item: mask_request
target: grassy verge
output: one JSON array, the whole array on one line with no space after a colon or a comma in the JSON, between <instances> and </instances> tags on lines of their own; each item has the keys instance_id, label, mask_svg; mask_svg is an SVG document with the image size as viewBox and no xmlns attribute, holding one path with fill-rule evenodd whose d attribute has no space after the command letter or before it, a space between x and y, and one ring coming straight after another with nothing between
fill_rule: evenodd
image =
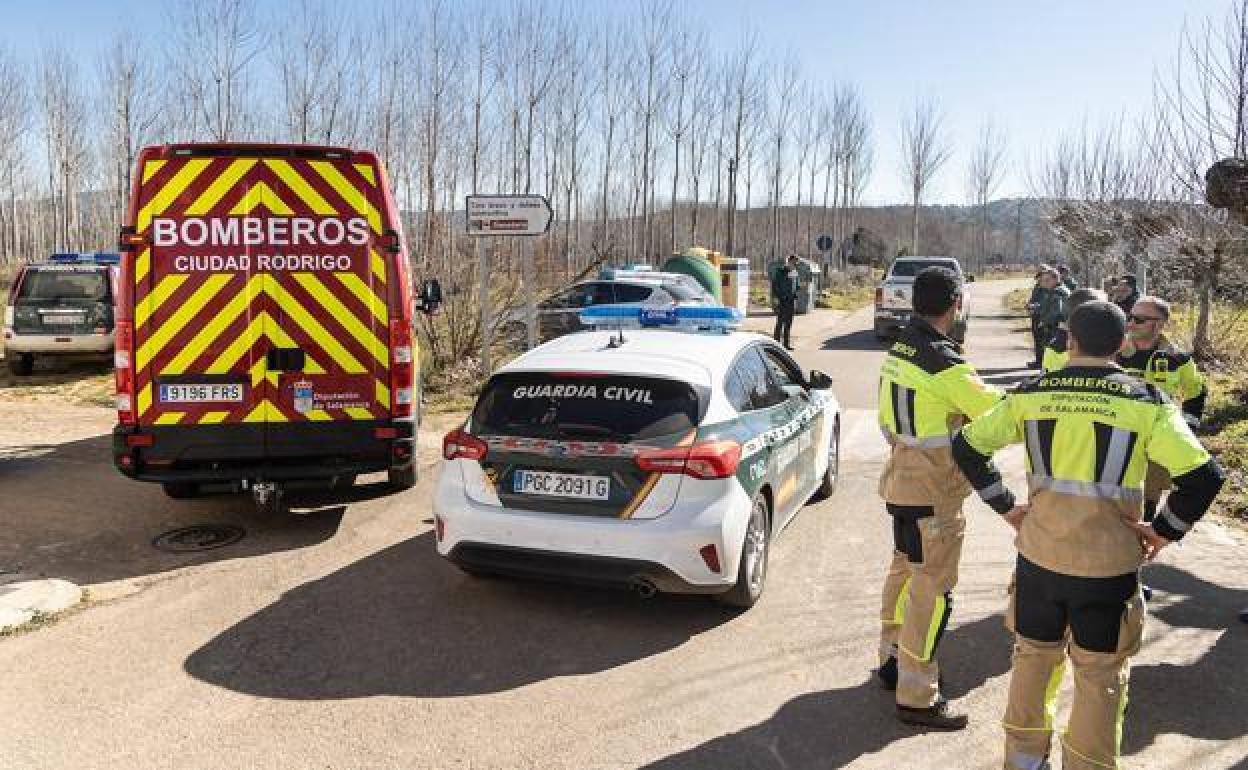
<instances>
[{"instance_id":1,"label":"grassy verge","mask_svg":"<svg viewBox=\"0 0 1248 770\"><path fill-rule=\"evenodd\" d=\"M1241 369L1208 373L1207 380L1209 391L1205 423L1202 430L1202 441L1211 452L1217 456L1227 473L1227 482L1215 503L1215 511L1248 525L1248 375Z\"/></svg>"},{"instance_id":2,"label":"grassy verge","mask_svg":"<svg viewBox=\"0 0 1248 770\"><path fill-rule=\"evenodd\" d=\"M841 310L854 310L872 304L874 297L874 285L860 285L858 286L849 286L826 289L821 292L815 303L816 307Z\"/></svg>"},{"instance_id":3,"label":"grassy verge","mask_svg":"<svg viewBox=\"0 0 1248 770\"><path fill-rule=\"evenodd\" d=\"M4 364L0 362L0 401L19 402L53 402L72 405L110 407L115 404L114 375L107 362L73 361L42 362L37 360L35 374L21 378L12 374Z\"/></svg>"}]
</instances>

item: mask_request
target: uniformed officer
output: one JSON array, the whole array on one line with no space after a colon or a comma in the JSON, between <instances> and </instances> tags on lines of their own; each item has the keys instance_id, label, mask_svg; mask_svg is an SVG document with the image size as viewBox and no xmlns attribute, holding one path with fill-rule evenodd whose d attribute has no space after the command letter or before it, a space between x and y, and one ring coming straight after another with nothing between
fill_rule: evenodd
<instances>
[{"instance_id":1,"label":"uniformed officer","mask_svg":"<svg viewBox=\"0 0 1248 770\"><path fill-rule=\"evenodd\" d=\"M1074 666L1075 697L1068 725L1062 736L1064 770L1117 768L1122 719L1126 706L1129 657L1139 650L1145 608L1138 584L1138 568L1170 542L1178 540L1201 518L1225 480L1221 469L1200 444L1174 404L1157 388L1130 376L1111 362L1125 334L1125 316L1113 303L1096 301L1083 304L1069 319L1071 360L1066 367L1022 384L993 409L963 429L955 439L952 452L958 464L984 500L1018 530L1016 578L1009 616L1016 639L1005 726L1005 767L1014 770L1046 769L1058 692L1067 656ZM1027 507L1018 506L990 458L995 451L1015 442L1025 443L1030 499ZM1145 467L1150 460L1170 471L1175 487L1151 524L1141 521Z\"/></svg>"},{"instance_id":2,"label":"uniformed officer","mask_svg":"<svg viewBox=\"0 0 1248 770\"><path fill-rule=\"evenodd\" d=\"M1042 359L1042 369L1047 372L1064 367L1069 358L1067 351L1068 339L1068 326L1064 319L1060 322L1056 332L1044 348ZM1100 290L1088 288L1077 288L1071 292L1068 302L1067 308L1070 313L1080 305L1090 301L1099 300L1106 301L1106 294Z\"/></svg>"},{"instance_id":3,"label":"uniformed officer","mask_svg":"<svg viewBox=\"0 0 1248 770\"><path fill-rule=\"evenodd\" d=\"M914 315L884 360L879 383L879 421L891 450L878 487L893 521L894 550L883 588L879 678L886 687L896 690L897 714L902 721L942 729L962 729L967 723L965 714L954 714L941 694L935 652L950 615L965 526L961 505L971 489L956 470L950 452L951 434L967 420L982 414L1002 397L1001 391L985 384L962 356L960 347L948 336L961 302L961 285L956 273L945 268L926 268L914 280L912 300Z\"/></svg>"},{"instance_id":4,"label":"uniformed officer","mask_svg":"<svg viewBox=\"0 0 1248 770\"><path fill-rule=\"evenodd\" d=\"M1144 296L1136 301L1127 319L1127 339L1115 362L1128 373L1154 385L1167 394L1180 408L1183 415L1190 425L1198 425L1205 407L1206 393L1204 379L1189 354L1178 350L1165 335L1165 326L1170 316L1170 304L1163 299L1153 296ZM1170 480L1164 469L1150 462L1145 484L1145 518L1152 520L1163 492L1170 487Z\"/></svg>"}]
</instances>

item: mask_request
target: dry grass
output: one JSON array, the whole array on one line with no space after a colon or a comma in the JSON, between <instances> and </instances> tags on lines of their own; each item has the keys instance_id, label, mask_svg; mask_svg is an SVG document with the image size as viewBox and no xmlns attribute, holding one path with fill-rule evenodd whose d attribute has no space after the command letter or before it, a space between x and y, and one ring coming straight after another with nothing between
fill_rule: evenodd
<instances>
[{"instance_id":1,"label":"dry grass","mask_svg":"<svg viewBox=\"0 0 1248 770\"><path fill-rule=\"evenodd\" d=\"M12 402L53 402L64 404L112 407L115 402L113 373L109 362L37 358L35 373L27 377L18 377L12 374L4 363L0 361L0 399Z\"/></svg>"},{"instance_id":2,"label":"dry grass","mask_svg":"<svg viewBox=\"0 0 1248 770\"><path fill-rule=\"evenodd\" d=\"M816 301L816 307L850 311L872 304L874 297L874 285L850 286L826 289L822 291Z\"/></svg>"}]
</instances>

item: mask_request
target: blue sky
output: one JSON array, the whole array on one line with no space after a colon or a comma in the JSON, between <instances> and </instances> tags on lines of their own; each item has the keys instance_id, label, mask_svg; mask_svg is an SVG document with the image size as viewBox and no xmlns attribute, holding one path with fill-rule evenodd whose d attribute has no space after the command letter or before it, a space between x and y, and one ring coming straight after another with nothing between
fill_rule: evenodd
<instances>
[{"instance_id":1,"label":"blue sky","mask_svg":"<svg viewBox=\"0 0 1248 770\"><path fill-rule=\"evenodd\" d=\"M998 196L1025 193L1025 163L1060 133L1086 120L1094 124L1138 113L1149 104L1154 71L1173 56L1184 21L1222 15L1228 0L1049 0L1041 4L1013 0L823 0L675 0L686 13L705 22L719 49L733 46L747 28L756 30L766 52L779 60L791 52L800 58L807 77L816 84L850 80L859 86L875 122L876 169L867 196L871 202L897 201L906 197L898 168L898 123L903 110L920 95L933 95L943 107L956 152L934 186L932 201L957 203L965 199L965 163L980 122L990 115L1010 137L1010 170ZM115 30L128 25L140 36L158 36L165 6L157 0L0 0L6 19L0 38L22 50L33 50L50 37L87 51L105 44ZM288 0L268 0L267 7L279 7Z\"/></svg>"}]
</instances>

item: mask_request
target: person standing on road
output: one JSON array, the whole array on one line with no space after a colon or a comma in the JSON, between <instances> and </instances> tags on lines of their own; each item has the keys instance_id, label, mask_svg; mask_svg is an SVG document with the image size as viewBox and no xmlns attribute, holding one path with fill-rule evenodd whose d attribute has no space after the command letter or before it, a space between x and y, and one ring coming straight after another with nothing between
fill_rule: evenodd
<instances>
[{"instance_id":1,"label":"person standing on road","mask_svg":"<svg viewBox=\"0 0 1248 770\"><path fill-rule=\"evenodd\" d=\"M1165 335L1165 327L1170 315L1169 302L1154 296L1142 296L1135 303L1127 318L1127 340L1114 361L1128 373L1154 385L1178 404L1185 420L1193 427L1197 426L1202 418L1206 399L1205 383L1190 354L1178 350ZM1162 493L1170 487L1170 480L1163 467L1149 462L1145 485L1145 518L1150 521L1156 512Z\"/></svg>"},{"instance_id":2,"label":"person standing on road","mask_svg":"<svg viewBox=\"0 0 1248 770\"><path fill-rule=\"evenodd\" d=\"M1041 361L1042 369L1047 372L1063 368L1069 359L1067 350L1068 344L1068 327L1063 319L1054 335L1046 345L1044 349ZM1067 304L1068 315L1077 307L1090 301L1106 301L1107 297L1104 292L1096 289L1086 288L1081 288L1073 290Z\"/></svg>"},{"instance_id":3,"label":"person standing on road","mask_svg":"<svg viewBox=\"0 0 1248 770\"><path fill-rule=\"evenodd\" d=\"M1047 268L1038 275L1037 285L1032 294L1032 301L1027 305L1032 321L1035 359L1029 364L1029 368L1040 368L1042 364L1043 348L1056 332L1059 325L1064 318L1069 292L1060 282L1060 275L1056 269Z\"/></svg>"},{"instance_id":4,"label":"person standing on road","mask_svg":"<svg viewBox=\"0 0 1248 770\"><path fill-rule=\"evenodd\" d=\"M1074 277L1068 265L1062 264L1057 267L1061 283L1067 290L1072 293L1078 289L1078 283Z\"/></svg>"},{"instance_id":5,"label":"person standing on road","mask_svg":"<svg viewBox=\"0 0 1248 770\"><path fill-rule=\"evenodd\" d=\"M791 330L796 308L796 302L800 285L799 258L792 254L787 257L786 262L777 268L771 279L771 293L775 307L776 319L773 335L776 341L782 343L787 350L793 350L791 343Z\"/></svg>"},{"instance_id":6,"label":"person standing on road","mask_svg":"<svg viewBox=\"0 0 1248 770\"><path fill-rule=\"evenodd\" d=\"M950 453L951 433L968 419L974 419L994 405L1003 395L1001 390L984 384L949 334L961 302L961 281L952 269L932 267L919 272L913 285L912 303L914 314L883 362L879 385L879 421L891 451L878 485L892 520L894 549L883 586L879 678L886 689L895 689L898 718L903 722L941 729L962 729L968 723L965 714L954 713L940 691L939 668L934 655L951 613L965 526L962 505L971 488L957 472Z\"/></svg>"},{"instance_id":7,"label":"person standing on road","mask_svg":"<svg viewBox=\"0 0 1248 770\"><path fill-rule=\"evenodd\" d=\"M1075 692L1069 723L1061 738L1064 770L1116 769L1127 695L1128 661L1140 648L1145 608L1138 581L1139 568L1169 543L1181 539L1204 514L1226 479L1222 469L1197 440L1175 405L1158 389L1126 374L1111 361L1123 342L1126 325L1122 311L1110 302L1091 301L1080 306L1069 319L1071 363L1061 370L1023 383L990 411L961 430L954 440L951 454L984 501L1016 529L1017 564L1007 624L1016 636L1006 717L1005 769L1034 770L1048 767L1057 697L1067 657L1073 663ZM997 451L1020 441L1025 444L1030 501L1019 506L990 458ZM1172 474L1176 488L1152 523L1141 521L1145 461L1157 462Z\"/></svg>"}]
</instances>

